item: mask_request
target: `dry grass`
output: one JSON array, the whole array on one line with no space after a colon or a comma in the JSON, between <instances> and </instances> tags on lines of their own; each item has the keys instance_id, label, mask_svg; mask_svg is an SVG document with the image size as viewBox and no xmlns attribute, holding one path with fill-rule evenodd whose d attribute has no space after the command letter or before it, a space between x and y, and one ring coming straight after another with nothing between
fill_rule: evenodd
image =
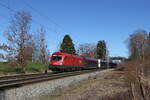
<instances>
[{"instance_id":1,"label":"dry grass","mask_svg":"<svg viewBox=\"0 0 150 100\"><path fill-rule=\"evenodd\" d=\"M141 80L142 89L144 94L144 99L137 99L142 97L136 97L136 95L139 95L138 90L137 90L139 87L136 81L136 75L140 75L138 74L138 70L135 68L130 68L132 67L136 65L137 65L138 68L138 64L133 63L126 63L126 66L128 66L128 68L123 70L124 71L115 71L109 72L102 74L100 74L93 78L88 78L90 79L86 80L76 83L75 82L68 87L66 88L59 88L54 91L46 97L39 99L42 100L149 100L150 94L149 95L150 89L150 77L145 77L145 78ZM133 83L134 83L135 89L132 88L134 87L129 86ZM147 76L149 75L149 71L146 71ZM147 62L146 65L148 65Z\"/></svg>"},{"instance_id":2,"label":"dry grass","mask_svg":"<svg viewBox=\"0 0 150 100\"><path fill-rule=\"evenodd\" d=\"M133 61L129 61L125 62L123 66L125 66L124 73L125 71L125 78L126 82L130 88L131 92L131 93L133 96L133 100L150 100L150 96L149 94L150 90L149 87L149 83L150 81L148 81L150 74L150 61L148 60L143 61L137 60L131 60Z\"/></svg>"},{"instance_id":3,"label":"dry grass","mask_svg":"<svg viewBox=\"0 0 150 100\"><path fill-rule=\"evenodd\" d=\"M130 93L129 89L126 84L124 78L124 73L121 71L112 71L114 72L109 72L102 75L101 74L96 76L95 78L90 78L81 82L75 83L66 88L61 89L61 88L56 89L55 91L46 97L40 99L43 100L129 100L128 98L130 98L131 94L128 93ZM127 99L123 99L123 98L127 98ZM125 96L127 97L122 97Z\"/></svg>"}]
</instances>

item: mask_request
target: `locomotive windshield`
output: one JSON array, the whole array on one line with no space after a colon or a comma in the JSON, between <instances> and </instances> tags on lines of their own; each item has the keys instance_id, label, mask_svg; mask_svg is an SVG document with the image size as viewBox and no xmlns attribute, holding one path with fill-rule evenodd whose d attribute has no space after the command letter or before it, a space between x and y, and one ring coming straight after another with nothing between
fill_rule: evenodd
<instances>
[{"instance_id":1,"label":"locomotive windshield","mask_svg":"<svg viewBox=\"0 0 150 100\"><path fill-rule=\"evenodd\" d=\"M52 60L56 61L60 61L62 59L62 55L53 55L52 58Z\"/></svg>"}]
</instances>

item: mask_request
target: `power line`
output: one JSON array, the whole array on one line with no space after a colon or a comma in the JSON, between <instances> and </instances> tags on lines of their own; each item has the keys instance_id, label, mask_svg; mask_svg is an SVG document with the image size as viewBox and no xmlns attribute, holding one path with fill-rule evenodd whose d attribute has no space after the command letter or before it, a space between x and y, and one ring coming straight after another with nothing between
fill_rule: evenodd
<instances>
[{"instance_id":1,"label":"power line","mask_svg":"<svg viewBox=\"0 0 150 100\"><path fill-rule=\"evenodd\" d=\"M0 2L0 6L2 6L2 7L7 9L12 12L16 12L16 11L12 9L6 5L5 5L1 3Z\"/></svg>"},{"instance_id":2,"label":"power line","mask_svg":"<svg viewBox=\"0 0 150 100\"><path fill-rule=\"evenodd\" d=\"M16 10L12 8L7 5L0 2L0 6L6 9L11 12L16 13L17 11ZM43 25L37 21L32 19L33 22L36 23L42 27ZM55 29L54 31L53 29L47 27L48 30L53 32L57 33ZM59 41L60 41L60 37L58 38L57 36L58 40Z\"/></svg>"},{"instance_id":3,"label":"power line","mask_svg":"<svg viewBox=\"0 0 150 100\"><path fill-rule=\"evenodd\" d=\"M45 19L47 19L47 22L49 22L55 25L56 29L55 27L56 30L54 30L57 34L57 35L61 36L59 37L57 36L58 41L61 41L60 38L61 37L64 35L65 35L66 32L68 34L71 33L71 32L66 31L61 25L57 23L53 20L51 20L53 19L48 16L42 13L38 10L36 9L32 6L30 6L32 5L24 0L22 0L24 5L25 5L31 9L33 11L40 16ZM62 31L61 33L61 31L59 32L58 33L57 28L63 30ZM78 40L80 40L79 38ZM58 28L58 27L59 27L60 28Z\"/></svg>"},{"instance_id":4,"label":"power line","mask_svg":"<svg viewBox=\"0 0 150 100\"><path fill-rule=\"evenodd\" d=\"M47 16L42 13L42 14L37 10L30 5L25 2L23 3L27 5L26 6L28 5L28 7L38 14L38 15L44 17L42 18L48 19L48 21L52 23L56 26L62 29L63 30L65 29L60 25L54 21L52 20L51 19L51 18ZM17 11L8 6L4 4L0 3L0 7L1 5L2 7L7 9L11 12L16 13ZM51 28L47 27L46 28L52 32L59 34L61 33L56 32L58 31ZM39 24L37 25L44 26L42 24L37 21L32 19L33 22ZM58 38L58 41L60 41L60 38ZM70 33L72 32L68 32L66 33ZM64 34L65 33L61 34L64 35ZM25 0L23 0L23 1L24 1Z\"/></svg>"},{"instance_id":5,"label":"power line","mask_svg":"<svg viewBox=\"0 0 150 100\"><path fill-rule=\"evenodd\" d=\"M23 0L24 4L30 8L34 11L40 16L42 16L46 18L50 19L50 20L53 24L58 25L57 23L56 23L46 16L42 14L37 10L34 8L29 4Z\"/></svg>"},{"instance_id":6,"label":"power line","mask_svg":"<svg viewBox=\"0 0 150 100\"><path fill-rule=\"evenodd\" d=\"M52 23L56 26L60 28L64 31L65 31L65 30L61 25L57 23L48 16L47 16L44 14L40 12L36 9L34 8L28 3L23 0L22 0L26 6L27 6L35 12L40 16L42 16L42 17L47 19L48 21ZM68 33L70 33L69 31Z\"/></svg>"},{"instance_id":7,"label":"power line","mask_svg":"<svg viewBox=\"0 0 150 100\"><path fill-rule=\"evenodd\" d=\"M17 11L11 8L4 4L0 3L0 6L7 9L11 12L16 13ZM44 26L42 24L37 21L32 19L32 21L40 25L40 26ZM56 32L56 31L49 28L48 28L50 31L55 32Z\"/></svg>"}]
</instances>

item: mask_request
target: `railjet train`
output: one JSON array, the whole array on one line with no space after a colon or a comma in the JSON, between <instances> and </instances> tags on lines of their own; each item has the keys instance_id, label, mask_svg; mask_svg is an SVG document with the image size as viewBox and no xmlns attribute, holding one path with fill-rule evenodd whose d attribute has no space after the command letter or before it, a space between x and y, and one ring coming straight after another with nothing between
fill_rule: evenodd
<instances>
[{"instance_id":1,"label":"railjet train","mask_svg":"<svg viewBox=\"0 0 150 100\"><path fill-rule=\"evenodd\" d=\"M78 56L79 55L74 55L66 53L58 52L54 52L56 53L53 53L50 59L49 69L53 71L73 71L78 70L91 69L98 68L98 60L93 58ZM104 60L101 60L100 65L102 66L99 68L106 68L107 64L108 63ZM117 64L112 62L109 62L109 65L111 68L116 67Z\"/></svg>"}]
</instances>

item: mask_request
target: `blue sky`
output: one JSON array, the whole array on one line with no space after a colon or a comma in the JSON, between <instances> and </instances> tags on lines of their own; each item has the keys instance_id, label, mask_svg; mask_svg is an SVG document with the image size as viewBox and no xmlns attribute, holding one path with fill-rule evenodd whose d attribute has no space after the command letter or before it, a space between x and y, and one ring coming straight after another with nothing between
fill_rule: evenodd
<instances>
[{"instance_id":1,"label":"blue sky","mask_svg":"<svg viewBox=\"0 0 150 100\"><path fill-rule=\"evenodd\" d=\"M75 46L84 43L96 43L100 40L106 40L107 44L109 50L110 56L123 56L128 57L128 51L124 42L128 37L131 34L136 30L143 29L150 32L150 0L0 0L0 4L1 3L16 11L24 10L30 12L33 17L32 28L31 32L35 34L37 29L42 25L46 31L46 39L50 52L55 52L57 49L59 44L62 40L65 34L69 34L73 40ZM3 33L7 28L9 24L9 19L13 16L14 12L0 6L0 21L1 19L0 28L0 43L6 42Z\"/></svg>"}]
</instances>

